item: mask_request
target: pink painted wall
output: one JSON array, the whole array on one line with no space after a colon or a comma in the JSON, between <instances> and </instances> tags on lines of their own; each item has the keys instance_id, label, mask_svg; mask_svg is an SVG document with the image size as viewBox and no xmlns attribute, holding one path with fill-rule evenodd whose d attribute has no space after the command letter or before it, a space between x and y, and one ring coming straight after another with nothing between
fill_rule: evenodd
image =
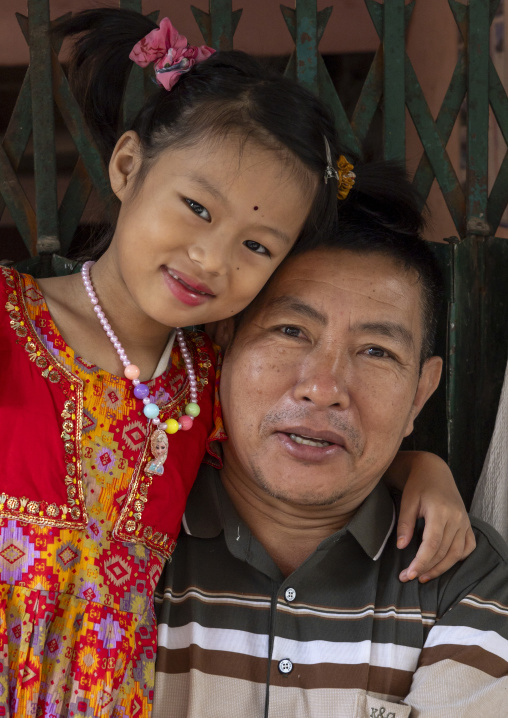
<instances>
[{"instance_id":1,"label":"pink painted wall","mask_svg":"<svg viewBox=\"0 0 508 718\"><path fill-rule=\"evenodd\" d=\"M233 9L243 7L243 12L235 38L235 46L239 49L260 54L286 54L292 50L292 41L282 16L278 0L233 0ZM318 0L318 9L333 5L333 11L320 46L322 52L326 53L370 51L377 45L377 37L364 4L362 0ZM14 16L14 12L27 13L27 0L4 0L0 4L0 64L22 64L28 62L28 51ZM190 9L191 4L207 12L209 0L143 0L143 9L145 13L158 9L161 17L168 16L181 33L185 34L194 45L203 41ZM51 18L56 18L68 11L101 6L100 0L50 0ZM293 0L286 0L284 4L294 6ZM109 1L110 6L116 3Z\"/></svg>"}]
</instances>

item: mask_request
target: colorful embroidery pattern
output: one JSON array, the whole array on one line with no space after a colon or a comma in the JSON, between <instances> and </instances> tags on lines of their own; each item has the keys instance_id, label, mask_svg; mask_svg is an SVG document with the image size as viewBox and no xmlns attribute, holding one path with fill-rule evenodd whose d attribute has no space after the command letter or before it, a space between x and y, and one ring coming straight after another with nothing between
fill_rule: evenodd
<instances>
[{"instance_id":1,"label":"colorful embroidery pattern","mask_svg":"<svg viewBox=\"0 0 508 718\"><path fill-rule=\"evenodd\" d=\"M29 358L42 371L57 371L61 384L76 376L82 385L82 411L73 396L65 398L59 411L63 451L73 448L63 479L67 493L68 516L73 514L81 486L84 500L80 526L58 523L63 506L46 505L38 496L16 507L0 494L0 714L16 718L28 716L75 716L148 717L151 712L156 644L156 627L152 604L153 592L163 566L162 548L171 553L174 539L141 523L146 492L135 488L147 478L142 470L148 458L147 424L132 395L130 383L101 371L75 356L56 331L35 281L25 276L22 291L31 322L23 323L20 300L6 271L2 272L8 281L12 336L17 344L24 343ZM185 401L186 374L178 351L173 351L171 365L162 376L149 383L157 402L166 405L171 396ZM200 351L202 339L196 335L192 340L200 391L214 392L208 378L211 362L205 350ZM127 529L128 515L123 525L120 518L132 504L136 525L135 537L118 535ZM55 365L41 365L49 350L58 360ZM79 423L79 455L75 457L76 427ZM14 512L22 507L29 517Z\"/></svg>"}]
</instances>

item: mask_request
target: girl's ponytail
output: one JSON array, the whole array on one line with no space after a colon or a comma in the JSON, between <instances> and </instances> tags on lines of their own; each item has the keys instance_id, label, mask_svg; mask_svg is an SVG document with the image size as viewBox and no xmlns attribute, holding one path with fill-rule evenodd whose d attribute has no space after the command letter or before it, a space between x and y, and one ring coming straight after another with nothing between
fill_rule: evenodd
<instances>
[{"instance_id":1,"label":"girl's ponytail","mask_svg":"<svg viewBox=\"0 0 508 718\"><path fill-rule=\"evenodd\" d=\"M69 72L71 83L88 125L107 164L121 131L123 99L126 86L133 63L128 57L135 44L157 26L152 20L134 11L106 8L86 10L60 22L51 32L61 38L78 36L74 43L70 61Z\"/></svg>"}]
</instances>

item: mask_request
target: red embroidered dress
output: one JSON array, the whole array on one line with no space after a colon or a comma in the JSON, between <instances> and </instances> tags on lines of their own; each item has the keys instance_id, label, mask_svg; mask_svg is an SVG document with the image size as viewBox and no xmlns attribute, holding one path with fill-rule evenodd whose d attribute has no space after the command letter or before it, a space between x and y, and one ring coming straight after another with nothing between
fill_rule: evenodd
<instances>
[{"instance_id":1,"label":"red embroidered dress","mask_svg":"<svg viewBox=\"0 0 508 718\"><path fill-rule=\"evenodd\" d=\"M0 717L61 716L132 718L150 716L156 646L156 626L151 599L165 559L171 554L186 501L213 428L215 381L215 356L208 337L195 333L186 335L198 378L200 413L191 430L169 437L169 453L162 476L146 476L143 469L152 458L142 403L134 398L131 382L107 373L75 356L56 330L34 279L0 267L0 580ZM161 408L161 419L178 416L189 399L189 385L179 348L175 342L168 369L149 383L152 398ZM214 433L220 432L220 418Z\"/></svg>"}]
</instances>

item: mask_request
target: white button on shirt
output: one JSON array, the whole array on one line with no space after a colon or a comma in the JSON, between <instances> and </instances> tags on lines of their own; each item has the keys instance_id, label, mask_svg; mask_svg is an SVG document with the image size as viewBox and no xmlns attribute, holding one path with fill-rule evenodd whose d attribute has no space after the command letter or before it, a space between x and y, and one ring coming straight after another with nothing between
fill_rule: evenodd
<instances>
[{"instance_id":1,"label":"white button on shirt","mask_svg":"<svg viewBox=\"0 0 508 718\"><path fill-rule=\"evenodd\" d=\"M294 588L290 587L285 590L285 599L289 602L291 602L295 600L296 596L296 592Z\"/></svg>"},{"instance_id":2,"label":"white button on shirt","mask_svg":"<svg viewBox=\"0 0 508 718\"><path fill-rule=\"evenodd\" d=\"M278 665L279 670L281 674L286 674L290 673L293 669L293 666L292 661L286 658L281 660Z\"/></svg>"}]
</instances>

